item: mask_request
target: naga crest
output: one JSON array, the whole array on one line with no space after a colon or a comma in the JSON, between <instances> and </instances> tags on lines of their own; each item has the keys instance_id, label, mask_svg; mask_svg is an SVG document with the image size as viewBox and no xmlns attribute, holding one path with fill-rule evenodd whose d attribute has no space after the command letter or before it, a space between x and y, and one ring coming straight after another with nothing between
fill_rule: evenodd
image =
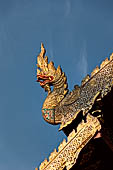
<instances>
[{"instance_id":1,"label":"naga crest","mask_svg":"<svg viewBox=\"0 0 113 170\"><path fill-rule=\"evenodd\" d=\"M66 89L67 85L66 81L67 81L65 74L62 71L60 66L56 67L58 68L56 69L53 62L51 60L48 64L48 58L49 57L45 56L46 51L43 44L41 42L41 50L40 54L37 57L37 68L38 66L37 73L37 80L40 84L41 87L45 89L46 92L47 90L49 94L51 91L50 85L51 86L55 86L53 87L60 88L56 86L59 86L59 82L58 84L59 81L61 85L62 83L65 87Z\"/></svg>"}]
</instances>

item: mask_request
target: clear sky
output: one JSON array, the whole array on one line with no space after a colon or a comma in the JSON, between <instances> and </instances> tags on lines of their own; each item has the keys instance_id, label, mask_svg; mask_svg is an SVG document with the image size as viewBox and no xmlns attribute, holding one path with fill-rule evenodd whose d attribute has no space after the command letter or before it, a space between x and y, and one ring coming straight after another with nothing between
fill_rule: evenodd
<instances>
[{"instance_id":1,"label":"clear sky","mask_svg":"<svg viewBox=\"0 0 113 170\"><path fill-rule=\"evenodd\" d=\"M46 123L43 119L41 113L41 109L43 102L46 97L46 94L36 81L36 58L40 51L40 45L42 41L46 48L49 59L54 61L56 66L61 65L67 76L70 90L72 90L75 84L79 84L84 76L88 74L108 56L113 52L113 0L0 0L0 170L32 170L40 164L59 144L65 136L62 132L58 132L59 126L53 126Z\"/></svg>"}]
</instances>

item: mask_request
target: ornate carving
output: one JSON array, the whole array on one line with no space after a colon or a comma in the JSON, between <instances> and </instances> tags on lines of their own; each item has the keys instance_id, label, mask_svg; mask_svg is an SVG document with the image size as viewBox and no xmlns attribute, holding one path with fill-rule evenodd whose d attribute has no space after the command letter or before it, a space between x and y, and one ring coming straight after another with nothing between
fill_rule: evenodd
<instances>
[{"instance_id":1,"label":"ornate carving","mask_svg":"<svg viewBox=\"0 0 113 170\"><path fill-rule=\"evenodd\" d=\"M60 124L60 130L64 128L70 124L74 119L76 122L76 118L81 111L83 112L83 117L86 117L86 122L82 121L77 128L77 133L74 129L67 138L67 143L65 139L58 147L58 151L54 150L49 157L49 160L45 159L40 166L40 170L63 170L64 166L68 170L75 164L81 150L95 134L97 130L100 130L101 126L97 118L101 115L101 108L95 108L94 106L97 102L102 100L110 92L113 85L113 52L109 59L107 58L101 63L100 68L98 66L92 71L91 76L88 75L82 80L80 88L78 85L74 85L74 89L72 92L68 93L67 79L64 72L63 73L60 66L56 69L53 62L51 60L48 64L48 58L45 54L45 49L42 43L41 45L41 51L37 58L38 65L37 74L37 80L40 84L48 93L47 97L43 104L42 113L43 113L43 117L48 123L55 124ZM91 116L98 112L98 117ZM53 90L51 90L51 86L53 86Z\"/></svg>"},{"instance_id":2,"label":"ornate carving","mask_svg":"<svg viewBox=\"0 0 113 170\"><path fill-rule=\"evenodd\" d=\"M51 60L48 64L48 58L49 57L45 56L45 52L46 52L44 47L42 43L41 45L41 51L37 58L37 63L38 61L37 67L38 65L37 74L37 81L41 84L39 85L45 89L45 91L48 91L48 95L43 105L42 112L43 114L43 118L49 123L53 124L57 124L61 122L61 114L60 116L58 112L58 114L54 116L54 118L54 120L52 115L54 115L53 110L54 112L55 107L61 102L68 92L67 85L67 79L65 75L62 71L60 66L56 67L58 68L56 69L53 62ZM54 86L54 90L52 92L50 86Z\"/></svg>"},{"instance_id":3,"label":"ornate carving","mask_svg":"<svg viewBox=\"0 0 113 170\"><path fill-rule=\"evenodd\" d=\"M110 60L106 59L102 64L100 69L98 70L97 68L95 69L99 71L93 71L92 75L93 75L87 82L80 87L80 94L76 100L72 103L70 105L70 101L69 100L69 104L65 105L64 102L67 99L62 100L59 107L58 105L55 109L55 114L57 114L57 112L61 113L65 113L62 117L62 119L60 129L64 128L65 127L69 124L76 118L79 113L79 112L83 110L83 113L86 114L87 114L88 111L91 110L92 106L96 100L99 95L100 95L100 100L106 95L110 92L113 85L113 61L112 57L113 55L111 55L110 58ZM67 95L66 98L69 98Z\"/></svg>"},{"instance_id":4,"label":"ornate carving","mask_svg":"<svg viewBox=\"0 0 113 170\"><path fill-rule=\"evenodd\" d=\"M91 76L91 78L88 74L82 81L80 87L76 85L75 86L74 90L72 92L68 93L67 84L67 80L65 75L62 71L60 66L56 69L53 62L51 60L48 64L48 58L45 54L45 49L42 43L41 46L41 51L37 58L38 65L37 63L37 65L39 69L37 69L37 81L40 82L41 87L43 87L47 92L48 90L48 95L45 101L44 102L42 110L43 116L43 117L47 122L52 124L56 124L60 123L61 124L60 129L64 128L65 127L73 121L82 110L84 115L88 113L91 109L97 98L100 94L100 100L110 91L113 85L113 53L110 57L110 59L106 58L102 63L99 68L98 66L92 71ZM52 92L50 86L54 87Z\"/></svg>"},{"instance_id":5,"label":"ornate carving","mask_svg":"<svg viewBox=\"0 0 113 170\"><path fill-rule=\"evenodd\" d=\"M80 152L82 149L95 134L95 133L101 129L101 126L97 118L92 116L89 113L87 116L86 123L83 121L81 122L77 128L77 132L76 133L74 129L71 133L70 133L67 139L67 143L65 139L63 141L59 146L58 149L58 151L54 150L49 157L49 162L46 158L41 164L39 170L63 170L64 166L68 170L75 164Z\"/></svg>"}]
</instances>

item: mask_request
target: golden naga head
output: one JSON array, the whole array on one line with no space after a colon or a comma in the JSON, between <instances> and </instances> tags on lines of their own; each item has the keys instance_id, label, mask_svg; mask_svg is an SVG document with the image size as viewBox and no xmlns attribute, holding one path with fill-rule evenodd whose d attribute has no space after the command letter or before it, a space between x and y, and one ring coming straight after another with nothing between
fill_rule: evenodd
<instances>
[{"instance_id":1,"label":"golden naga head","mask_svg":"<svg viewBox=\"0 0 113 170\"><path fill-rule=\"evenodd\" d=\"M61 76L62 72L60 66L58 66L57 70L54 66L54 64L51 60L48 64L48 58L49 57L45 56L46 51L43 44L41 42L41 51L39 55L37 57L37 68L38 66L37 73L37 81L40 83L41 87L45 88L45 87L53 85L59 78Z\"/></svg>"}]
</instances>

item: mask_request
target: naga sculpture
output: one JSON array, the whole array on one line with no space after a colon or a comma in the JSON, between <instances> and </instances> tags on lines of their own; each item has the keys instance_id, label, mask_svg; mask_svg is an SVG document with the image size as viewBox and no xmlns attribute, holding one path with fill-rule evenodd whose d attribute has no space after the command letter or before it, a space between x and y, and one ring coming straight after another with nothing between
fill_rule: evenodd
<instances>
[{"instance_id":1,"label":"naga sculpture","mask_svg":"<svg viewBox=\"0 0 113 170\"><path fill-rule=\"evenodd\" d=\"M41 45L41 51L37 58L37 65L39 69L37 69L37 81L40 82L40 86L44 88L48 93L48 95L43 105L42 112L43 117L46 122L53 124L61 124L60 129L64 128L65 127L73 121L82 110L83 115L86 115L89 111L92 114L96 112L101 112L101 110L97 109L98 108L92 109L92 107L96 102L100 102L103 97L110 91L113 85L113 53L110 57L110 60L107 59L101 63L100 68L96 67L91 74L91 78L88 74L82 81L81 86L76 85L75 84L73 92L69 92L68 88L67 79L64 72L63 73L60 66L56 69L53 62L48 63L48 58L45 54L45 49L42 43ZM51 86L53 86L53 91L51 91Z\"/></svg>"},{"instance_id":2,"label":"naga sculpture","mask_svg":"<svg viewBox=\"0 0 113 170\"><path fill-rule=\"evenodd\" d=\"M66 143L65 139L60 145L57 152L56 150L51 154L48 162L46 159L42 164L41 162L40 170L55 170L59 169L62 170L66 167L67 169L71 169L74 164L75 164L79 154L83 147L93 138L94 138L96 133L101 130L101 133L104 139L113 151L113 132L111 136L111 132L113 131L113 125L112 121L113 115L112 113L113 107L113 53L111 54L110 59L106 58L102 63L99 68L98 66L94 69L90 76L88 75L81 81L81 86L75 85L73 90L70 93L68 89L67 79L65 74L62 70L60 66L56 69L53 62L51 60L48 64L48 58L49 57L45 56L46 51L42 43L41 46L41 51L37 58L37 82L39 82L41 87L45 89L49 93L43 104L42 110L42 114L45 121L53 125L60 124L60 130L63 130L68 137ZM54 88L51 91L51 86Z\"/></svg>"}]
</instances>

